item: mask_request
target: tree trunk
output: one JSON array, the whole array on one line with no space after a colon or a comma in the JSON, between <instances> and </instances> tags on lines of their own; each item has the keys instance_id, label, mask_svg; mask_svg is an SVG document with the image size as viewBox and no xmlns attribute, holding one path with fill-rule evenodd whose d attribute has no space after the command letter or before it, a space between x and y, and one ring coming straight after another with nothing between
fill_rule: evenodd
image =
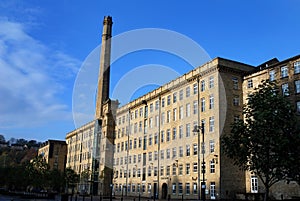
<instances>
[{"instance_id":1,"label":"tree trunk","mask_svg":"<svg viewBox=\"0 0 300 201\"><path fill-rule=\"evenodd\" d=\"M268 201L269 199L269 185L267 185L266 187L265 185L266 189L265 190L264 201Z\"/></svg>"}]
</instances>

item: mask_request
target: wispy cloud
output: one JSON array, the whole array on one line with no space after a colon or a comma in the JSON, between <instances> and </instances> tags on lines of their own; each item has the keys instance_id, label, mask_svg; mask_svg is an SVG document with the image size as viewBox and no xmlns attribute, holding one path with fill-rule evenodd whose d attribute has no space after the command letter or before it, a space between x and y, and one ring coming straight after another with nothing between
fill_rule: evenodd
<instances>
[{"instance_id":1,"label":"wispy cloud","mask_svg":"<svg viewBox=\"0 0 300 201\"><path fill-rule=\"evenodd\" d=\"M11 127L15 128L30 127L43 124L47 122L65 120L69 120L72 118L71 107L67 102L61 98L70 89L66 88L65 82L72 82L80 66L81 62L75 58L73 58L65 53L50 48L36 39L30 36L26 31L27 30L24 24L10 21L2 18L0 21L0 109L0 128L7 128Z\"/></svg>"}]
</instances>

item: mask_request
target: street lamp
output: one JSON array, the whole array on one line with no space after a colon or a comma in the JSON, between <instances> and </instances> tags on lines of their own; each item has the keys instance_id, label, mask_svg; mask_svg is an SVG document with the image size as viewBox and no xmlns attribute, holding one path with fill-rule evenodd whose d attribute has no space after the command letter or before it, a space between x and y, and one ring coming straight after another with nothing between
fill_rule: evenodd
<instances>
[{"instance_id":1,"label":"street lamp","mask_svg":"<svg viewBox=\"0 0 300 201\"><path fill-rule=\"evenodd\" d=\"M205 151L204 134L204 122L202 122L201 126L196 125L194 128L193 132L197 133L198 135L198 168L200 164L200 131L202 134L202 144L201 142L202 162L201 171L202 175L201 190L202 200L205 201L205 191L206 187L205 180ZM198 186L200 183L200 172L198 169ZM198 200L200 200L200 191L198 191ZM199 187L198 188L199 190Z\"/></svg>"}]
</instances>

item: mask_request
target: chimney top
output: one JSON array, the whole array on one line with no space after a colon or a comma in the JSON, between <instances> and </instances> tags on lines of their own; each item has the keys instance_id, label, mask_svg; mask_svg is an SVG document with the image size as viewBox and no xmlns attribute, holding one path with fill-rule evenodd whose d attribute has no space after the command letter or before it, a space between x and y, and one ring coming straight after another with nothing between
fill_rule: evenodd
<instances>
[{"instance_id":1,"label":"chimney top","mask_svg":"<svg viewBox=\"0 0 300 201\"><path fill-rule=\"evenodd\" d=\"M104 16L103 24L112 24L112 17L110 16Z\"/></svg>"}]
</instances>

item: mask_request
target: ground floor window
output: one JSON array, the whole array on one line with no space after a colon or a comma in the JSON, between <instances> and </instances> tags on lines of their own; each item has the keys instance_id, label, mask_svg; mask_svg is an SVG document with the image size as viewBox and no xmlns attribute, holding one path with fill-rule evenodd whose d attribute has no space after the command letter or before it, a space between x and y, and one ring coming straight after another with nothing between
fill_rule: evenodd
<instances>
[{"instance_id":1,"label":"ground floor window","mask_svg":"<svg viewBox=\"0 0 300 201\"><path fill-rule=\"evenodd\" d=\"M210 185L210 195L211 199L216 199L215 185L215 182L211 182Z\"/></svg>"},{"instance_id":2,"label":"ground floor window","mask_svg":"<svg viewBox=\"0 0 300 201\"><path fill-rule=\"evenodd\" d=\"M197 194L198 193L197 184L198 183L193 183L193 194Z\"/></svg>"},{"instance_id":3,"label":"ground floor window","mask_svg":"<svg viewBox=\"0 0 300 201\"><path fill-rule=\"evenodd\" d=\"M179 183L178 186L178 192L180 196L183 192L183 188L182 183Z\"/></svg>"},{"instance_id":4,"label":"ground floor window","mask_svg":"<svg viewBox=\"0 0 300 201\"><path fill-rule=\"evenodd\" d=\"M258 180L257 176L251 176L251 193L258 193Z\"/></svg>"}]
</instances>

